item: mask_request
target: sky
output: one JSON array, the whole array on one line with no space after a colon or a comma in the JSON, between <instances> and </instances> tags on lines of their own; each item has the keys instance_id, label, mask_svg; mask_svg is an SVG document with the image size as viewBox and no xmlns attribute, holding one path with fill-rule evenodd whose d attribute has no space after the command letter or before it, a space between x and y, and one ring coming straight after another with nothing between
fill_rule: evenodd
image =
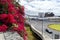
<instances>
[{"instance_id":1,"label":"sky","mask_svg":"<svg viewBox=\"0 0 60 40\"><path fill-rule=\"evenodd\" d=\"M22 0L19 2L20 4L25 6L25 13L30 14L32 14L39 15L36 13L41 12L52 12L56 15L60 15L60 0Z\"/></svg>"}]
</instances>

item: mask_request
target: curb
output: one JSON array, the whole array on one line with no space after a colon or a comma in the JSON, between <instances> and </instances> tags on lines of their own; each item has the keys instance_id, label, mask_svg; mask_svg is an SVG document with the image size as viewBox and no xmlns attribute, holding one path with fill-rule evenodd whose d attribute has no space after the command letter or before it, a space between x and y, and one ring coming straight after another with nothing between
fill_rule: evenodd
<instances>
[{"instance_id":1,"label":"curb","mask_svg":"<svg viewBox=\"0 0 60 40\"><path fill-rule=\"evenodd\" d=\"M44 39L41 32L40 32L33 27L30 23L26 22L29 26L30 25L31 28L33 32L37 34L42 40Z\"/></svg>"}]
</instances>

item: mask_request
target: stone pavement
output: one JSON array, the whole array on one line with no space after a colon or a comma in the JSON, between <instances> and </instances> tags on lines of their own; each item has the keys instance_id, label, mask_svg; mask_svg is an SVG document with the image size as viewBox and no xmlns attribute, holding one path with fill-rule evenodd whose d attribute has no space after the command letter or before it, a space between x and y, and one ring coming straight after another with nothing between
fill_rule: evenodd
<instances>
[{"instance_id":1,"label":"stone pavement","mask_svg":"<svg viewBox=\"0 0 60 40\"><path fill-rule=\"evenodd\" d=\"M4 36L2 32L0 32L0 40L5 40Z\"/></svg>"},{"instance_id":2,"label":"stone pavement","mask_svg":"<svg viewBox=\"0 0 60 40\"><path fill-rule=\"evenodd\" d=\"M16 32L3 32L5 33L1 32L0 33L0 40L23 40L23 38Z\"/></svg>"}]
</instances>

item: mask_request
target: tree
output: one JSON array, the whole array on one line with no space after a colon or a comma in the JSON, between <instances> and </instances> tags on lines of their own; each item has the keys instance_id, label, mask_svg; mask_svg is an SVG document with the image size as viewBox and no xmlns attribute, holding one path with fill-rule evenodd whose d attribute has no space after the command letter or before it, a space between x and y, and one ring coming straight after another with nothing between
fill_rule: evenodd
<instances>
[{"instance_id":1,"label":"tree","mask_svg":"<svg viewBox=\"0 0 60 40\"><path fill-rule=\"evenodd\" d=\"M46 14L45 12L45 17L53 17L54 16L53 12L49 13L51 12L47 12Z\"/></svg>"}]
</instances>

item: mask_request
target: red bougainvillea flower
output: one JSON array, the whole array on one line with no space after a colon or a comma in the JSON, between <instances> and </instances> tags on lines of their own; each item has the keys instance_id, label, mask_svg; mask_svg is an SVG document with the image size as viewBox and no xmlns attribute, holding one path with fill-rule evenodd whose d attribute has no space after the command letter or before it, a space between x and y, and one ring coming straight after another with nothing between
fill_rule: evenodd
<instances>
[{"instance_id":1,"label":"red bougainvillea flower","mask_svg":"<svg viewBox=\"0 0 60 40\"><path fill-rule=\"evenodd\" d=\"M18 8L19 9L17 9L19 13L23 15L24 16L25 15L24 10L24 6L20 7L19 5Z\"/></svg>"},{"instance_id":2,"label":"red bougainvillea flower","mask_svg":"<svg viewBox=\"0 0 60 40\"><path fill-rule=\"evenodd\" d=\"M8 11L12 14L18 13L17 12L15 8L10 6L8 9Z\"/></svg>"},{"instance_id":3,"label":"red bougainvillea flower","mask_svg":"<svg viewBox=\"0 0 60 40\"><path fill-rule=\"evenodd\" d=\"M24 6L22 6L23 17L25 15L24 10Z\"/></svg>"},{"instance_id":4,"label":"red bougainvillea flower","mask_svg":"<svg viewBox=\"0 0 60 40\"><path fill-rule=\"evenodd\" d=\"M20 21L18 14L19 13L17 13L13 15L16 21L19 23Z\"/></svg>"},{"instance_id":5,"label":"red bougainvillea flower","mask_svg":"<svg viewBox=\"0 0 60 40\"><path fill-rule=\"evenodd\" d=\"M17 23L18 27L13 27L13 30L17 31L20 32L18 31L23 31L24 29L24 24L22 24L18 23L18 25Z\"/></svg>"},{"instance_id":6,"label":"red bougainvillea flower","mask_svg":"<svg viewBox=\"0 0 60 40\"><path fill-rule=\"evenodd\" d=\"M18 29L19 31L23 31L24 29L24 24L22 23L18 23Z\"/></svg>"},{"instance_id":7,"label":"red bougainvillea flower","mask_svg":"<svg viewBox=\"0 0 60 40\"><path fill-rule=\"evenodd\" d=\"M12 14L8 14L8 18L10 23L16 23L16 20L15 20L13 15Z\"/></svg>"},{"instance_id":8,"label":"red bougainvillea flower","mask_svg":"<svg viewBox=\"0 0 60 40\"><path fill-rule=\"evenodd\" d=\"M24 35L23 39L24 37L24 40L27 40L27 36Z\"/></svg>"},{"instance_id":9,"label":"red bougainvillea flower","mask_svg":"<svg viewBox=\"0 0 60 40\"><path fill-rule=\"evenodd\" d=\"M19 18L21 22L24 22L25 19L24 18L22 15L19 15Z\"/></svg>"},{"instance_id":10,"label":"red bougainvillea flower","mask_svg":"<svg viewBox=\"0 0 60 40\"><path fill-rule=\"evenodd\" d=\"M14 14L14 16L17 20L18 23L23 22L24 22L25 19L24 18L22 14L18 13L16 14Z\"/></svg>"},{"instance_id":11,"label":"red bougainvillea flower","mask_svg":"<svg viewBox=\"0 0 60 40\"><path fill-rule=\"evenodd\" d=\"M1 5L2 4L5 4L7 0L0 0Z\"/></svg>"},{"instance_id":12,"label":"red bougainvillea flower","mask_svg":"<svg viewBox=\"0 0 60 40\"><path fill-rule=\"evenodd\" d=\"M13 26L13 31L18 31L18 28L14 27Z\"/></svg>"},{"instance_id":13,"label":"red bougainvillea flower","mask_svg":"<svg viewBox=\"0 0 60 40\"><path fill-rule=\"evenodd\" d=\"M7 30L7 26L3 24L3 25L0 26L0 32L5 32Z\"/></svg>"},{"instance_id":14,"label":"red bougainvillea flower","mask_svg":"<svg viewBox=\"0 0 60 40\"><path fill-rule=\"evenodd\" d=\"M7 18L6 18L1 21L5 22L2 24L8 24L9 22L8 15Z\"/></svg>"},{"instance_id":15,"label":"red bougainvillea flower","mask_svg":"<svg viewBox=\"0 0 60 40\"><path fill-rule=\"evenodd\" d=\"M1 15L0 13L0 18L1 20L6 18L7 16L7 14L3 13Z\"/></svg>"},{"instance_id":16,"label":"red bougainvillea flower","mask_svg":"<svg viewBox=\"0 0 60 40\"><path fill-rule=\"evenodd\" d=\"M9 12L7 14L3 13L2 11L2 14L0 14L0 20L2 21L2 25L0 25L0 32L5 32L7 30L8 26L7 27L8 23L14 24L12 23L16 24L17 22L18 27L16 27L14 26L12 30L19 32L18 33L22 31L24 36L23 35L24 40L26 40L26 31L24 27L24 19L25 21L24 17L25 13L24 15L24 6L20 7L19 5L17 10L16 8L12 1L14 0L0 0L0 3L5 5L2 6L6 5L7 2L7 8L5 8L7 9L3 8L4 10L3 10L5 13L5 10L7 10ZM15 18L16 16L16 20Z\"/></svg>"},{"instance_id":17,"label":"red bougainvillea flower","mask_svg":"<svg viewBox=\"0 0 60 40\"><path fill-rule=\"evenodd\" d=\"M24 6L22 6L22 11L24 11Z\"/></svg>"},{"instance_id":18,"label":"red bougainvillea flower","mask_svg":"<svg viewBox=\"0 0 60 40\"><path fill-rule=\"evenodd\" d=\"M8 27L7 26L3 24L2 26L2 28L3 26L6 31Z\"/></svg>"},{"instance_id":19,"label":"red bougainvillea flower","mask_svg":"<svg viewBox=\"0 0 60 40\"><path fill-rule=\"evenodd\" d=\"M11 3L12 0L7 0L8 3Z\"/></svg>"}]
</instances>

